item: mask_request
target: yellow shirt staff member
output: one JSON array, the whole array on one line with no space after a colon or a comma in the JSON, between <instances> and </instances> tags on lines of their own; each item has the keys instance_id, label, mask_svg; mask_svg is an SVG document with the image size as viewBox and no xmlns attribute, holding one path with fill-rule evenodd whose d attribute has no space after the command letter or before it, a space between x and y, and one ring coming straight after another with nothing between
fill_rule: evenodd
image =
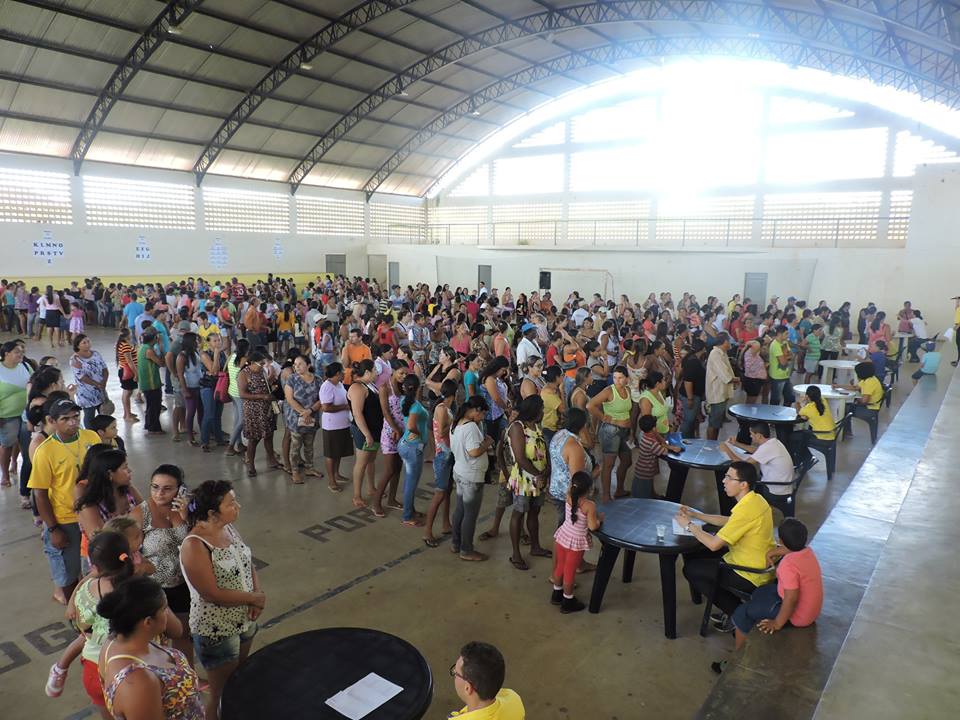
<instances>
[{"instance_id":1,"label":"yellow shirt staff member","mask_svg":"<svg viewBox=\"0 0 960 720\"><path fill-rule=\"evenodd\" d=\"M705 596L714 596L714 603L729 617L739 605L741 599L725 588L733 588L741 592L752 593L755 588L774 580L774 573L756 573L724 567L720 569L719 586L716 585L721 551L728 550L721 558L728 564L760 569L767 566L766 554L774 547L772 510L766 500L754 491L758 482L757 469L749 462L737 461L731 464L723 479L724 492L737 501L730 516L710 515L683 506L675 519L678 524L689 531L707 550L685 554L683 573L694 590ZM715 536L692 522L695 519L721 527Z\"/></svg>"},{"instance_id":2,"label":"yellow shirt staff member","mask_svg":"<svg viewBox=\"0 0 960 720\"><path fill-rule=\"evenodd\" d=\"M861 396L855 400L853 407L853 416L866 421L870 425L871 439L875 445L877 437L877 419L885 392L885 388L875 374L875 369L872 362L860 362L853 368L857 379L853 385L831 385L834 389L838 388L848 390L861 392Z\"/></svg>"},{"instance_id":3,"label":"yellow shirt staff member","mask_svg":"<svg viewBox=\"0 0 960 720\"><path fill-rule=\"evenodd\" d=\"M505 661L499 650L490 644L473 641L462 647L457 661L450 669L450 674L454 679L455 691L465 706L459 711L452 712L448 717L460 720L525 720L525 709L519 695L512 690L503 687L505 675Z\"/></svg>"}]
</instances>

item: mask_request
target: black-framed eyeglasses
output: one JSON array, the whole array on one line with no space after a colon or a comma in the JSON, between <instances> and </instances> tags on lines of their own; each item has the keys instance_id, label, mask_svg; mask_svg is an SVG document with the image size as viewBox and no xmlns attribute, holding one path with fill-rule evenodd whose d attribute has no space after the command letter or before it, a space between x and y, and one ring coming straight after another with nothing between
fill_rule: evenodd
<instances>
[{"instance_id":1,"label":"black-framed eyeglasses","mask_svg":"<svg viewBox=\"0 0 960 720\"><path fill-rule=\"evenodd\" d=\"M452 677L458 677L463 680L467 680L464 676L456 671L456 662L449 668L449 675Z\"/></svg>"}]
</instances>

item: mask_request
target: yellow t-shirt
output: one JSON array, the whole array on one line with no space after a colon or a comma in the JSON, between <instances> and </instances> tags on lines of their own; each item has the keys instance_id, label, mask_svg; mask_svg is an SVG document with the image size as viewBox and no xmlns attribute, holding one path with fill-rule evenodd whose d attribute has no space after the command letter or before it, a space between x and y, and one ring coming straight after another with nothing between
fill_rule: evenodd
<instances>
[{"instance_id":1,"label":"yellow t-shirt","mask_svg":"<svg viewBox=\"0 0 960 720\"><path fill-rule=\"evenodd\" d=\"M542 424L544 428L554 431L558 430L561 400L560 394L553 392L541 392L540 396L543 401L544 407L544 411Z\"/></svg>"},{"instance_id":2,"label":"yellow t-shirt","mask_svg":"<svg viewBox=\"0 0 960 720\"><path fill-rule=\"evenodd\" d=\"M957 307L955 311L954 325L960 325L960 307Z\"/></svg>"},{"instance_id":3,"label":"yellow t-shirt","mask_svg":"<svg viewBox=\"0 0 960 720\"><path fill-rule=\"evenodd\" d=\"M466 720L525 720L525 710L521 699L517 693L512 690L504 688L499 691L493 703L487 707L470 712L465 707L458 712L453 712L449 715L449 719Z\"/></svg>"},{"instance_id":4,"label":"yellow t-shirt","mask_svg":"<svg viewBox=\"0 0 960 720\"><path fill-rule=\"evenodd\" d=\"M867 407L873 410L879 410L884 394L883 387L878 378L874 376L861 381L857 384L862 395L868 400Z\"/></svg>"},{"instance_id":5,"label":"yellow t-shirt","mask_svg":"<svg viewBox=\"0 0 960 720\"><path fill-rule=\"evenodd\" d=\"M215 324L211 323L205 328L203 326L198 327L197 333L201 339L201 350L209 350L209 336L215 334L219 334L221 329Z\"/></svg>"},{"instance_id":6,"label":"yellow t-shirt","mask_svg":"<svg viewBox=\"0 0 960 720\"><path fill-rule=\"evenodd\" d=\"M289 315L289 320L285 319L284 313L282 311L277 313L276 317L277 323L277 328L279 332L292 332L296 318L295 313L291 311Z\"/></svg>"},{"instance_id":7,"label":"yellow t-shirt","mask_svg":"<svg viewBox=\"0 0 960 720\"><path fill-rule=\"evenodd\" d=\"M718 531L717 536L728 543L729 549L723 559L731 564L755 568L766 568L766 553L775 546L773 538L773 521L771 508L765 499L751 490L734 506L729 521ZM758 587L775 579L774 573L762 574L734 571Z\"/></svg>"},{"instance_id":8,"label":"yellow t-shirt","mask_svg":"<svg viewBox=\"0 0 960 720\"><path fill-rule=\"evenodd\" d=\"M56 522L62 524L78 522L74 506L75 502L74 491L80 469L88 449L101 441L96 432L81 428L77 440L64 444L51 435L36 450L28 484L29 489L47 490Z\"/></svg>"},{"instance_id":9,"label":"yellow t-shirt","mask_svg":"<svg viewBox=\"0 0 960 720\"><path fill-rule=\"evenodd\" d=\"M817 410L816 406L813 402L809 402L801 408L798 414L806 418L817 438L825 440L833 440L836 436L834 424L835 425L830 406L823 400L824 414L820 415Z\"/></svg>"}]
</instances>

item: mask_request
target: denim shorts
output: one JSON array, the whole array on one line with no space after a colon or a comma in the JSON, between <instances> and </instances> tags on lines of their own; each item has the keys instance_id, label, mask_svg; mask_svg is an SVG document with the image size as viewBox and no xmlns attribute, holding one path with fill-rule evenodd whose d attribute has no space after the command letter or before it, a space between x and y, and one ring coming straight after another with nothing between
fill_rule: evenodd
<instances>
[{"instance_id":1,"label":"denim shorts","mask_svg":"<svg viewBox=\"0 0 960 720\"><path fill-rule=\"evenodd\" d=\"M58 587L64 588L74 583L79 579L81 572L81 560L80 556L81 534L79 523L60 524L60 529L68 536L68 546L62 549L55 548L51 542L49 530L45 528L42 533L43 550L47 557L53 582Z\"/></svg>"},{"instance_id":2,"label":"denim shorts","mask_svg":"<svg viewBox=\"0 0 960 720\"><path fill-rule=\"evenodd\" d=\"M433 464L435 479L434 485L436 491L440 491L444 492L450 490L454 456L450 450L442 450L435 455Z\"/></svg>"},{"instance_id":3,"label":"denim shorts","mask_svg":"<svg viewBox=\"0 0 960 720\"><path fill-rule=\"evenodd\" d=\"M625 452L629 452L629 446L626 444L629 436L629 429L606 423L601 423L599 430L599 437L602 453L609 455L617 455Z\"/></svg>"},{"instance_id":4,"label":"denim shorts","mask_svg":"<svg viewBox=\"0 0 960 720\"><path fill-rule=\"evenodd\" d=\"M12 448L17 444L22 420L20 416L6 418L0 418L0 446L7 448Z\"/></svg>"},{"instance_id":5,"label":"denim shorts","mask_svg":"<svg viewBox=\"0 0 960 720\"><path fill-rule=\"evenodd\" d=\"M240 649L241 644L247 643L253 640L259 629L257 623L252 623L246 631L222 638L209 638L196 634L192 635L194 647L196 655L204 669L211 670L239 659Z\"/></svg>"},{"instance_id":6,"label":"denim shorts","mask_svg":"<svg viewBox=\"0 0 960 720\"><path fill-rule=\"evenodd\" d=\"M512 509L516 512L525 513L535 509L541 508L545 502L543 492L539 495L535 496L524 496L514 494L513 498Z\"/></svg>"},{"instance_id":7,"label":"denim shorts","mask_svg":"<svg viewBox=\"0 0 960 720\"><path fill-rule=\"evenodd\" d=\"M708 427L716 429L722 428L726 418L727 408L727 402L725 401L721 403L708 404Z\"/></svg>"},{"instance_id":8,"label":"denim shorts","mask_svg":"<svg viewBox=\"0 0 960 720\"><path fill-rule=\"evenodd\" d=\"M380 442L374 442L372 446L367 446L365 437L363 434L355 424L351 424L350 429L354 444L357 450L372 452L377 452L380 448Z\"/></svg>"}]
</instances>

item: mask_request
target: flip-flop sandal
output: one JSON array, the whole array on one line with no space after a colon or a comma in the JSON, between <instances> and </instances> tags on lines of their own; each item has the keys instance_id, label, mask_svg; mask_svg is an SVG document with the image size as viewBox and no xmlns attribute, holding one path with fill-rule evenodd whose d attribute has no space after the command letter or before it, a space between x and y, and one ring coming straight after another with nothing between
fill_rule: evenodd
<instances>
[{"instance_id":1,"label":"flip-flop sandal","mask_svg":"<svg viewBox=\"0 0 960 720\"><path fill-rule=\"evenodd\" d=\"M424 544L429 548L434 548L438 547L439 543L438 539L430 538L423 538Z\"/></svg>"},{"instance_id":2,"label":"flip-flop sandal","mask_svg":"<svg viewBox=\"0 0 960 720\"><path fill-rule=\"evenodd\" d=\"M550 558L553 556L552 551L542 548L538 550L531 550L530 555L534 557L541 557Z\"/></svg>"},{"instance_id":3,"label":"flip-flop sandal","mask_svg":"<svg viewBox=\"0 0 960 720\"><path fill-rule=\"evenodd\" d=\"M328 484L328 489L329 491L334 493L338 493L342 492L343 487L331 485Z\"/></svg>"},{"instance_id":4,"label":"flip-flop sandal","mask_svg":"<svg viewBox=\"0 0 960 720\"><path fill-rule=\"evenodd\" d=\"M495 538L498 536L492 534L488 531L483 531L478 537L479 540L482 541L490 540Z\"/></svg>"},{"instance_id":5,"label":"flip-flop sandal","mask_svg":"<svg viewBox=\"0 0 960 720\"><path fill-rule=\"evenodd\" d=\"M530 539L528 535L524 534L522 534L520 538L520 544L525 546L529 546L530 544Z\"/></svg>"},{"instance_id":6,"label":"flip-flop sandal","mask_svg":"<svg viewBox=\"0 0 960 720\"><path fill-rule=\"evenodd\" d=\"M575 571L578 574L584 574L592 572L596 570L596 565L591 563L585 563Z\"/></svg>"},{"instance_id":7,"label":"flip-flop sandal","mask_svg":"<svg viewBox=\"0 0 960 720\"><path fill-rule=\"evenodd\" d=\"M365 501L361 500L354 499L352 500L354 507L359 508L366 508L368 507Z\"/></svg>"},{"instance_id":8,"label":"flip-flop sandal","mask_svg":"<svg viewBox=\"0 0 960 720\"><path fill-rule=\"evenodd\" d=\"M401 520L401 524L406 527L423 527L423 522L416 519L412 520Z\"/></svg>"},{"instance_id":9,"label":"flip-flop sandal","mask_svg":"<svg viewBox=\"0 0 960 720\"><path fill-rule=\"evenodd\" d=\"M189 439L189 444L194 447L200 447L200 442L194 439Z\"/></svg>"},{"instance_id":10,"label":"flip-flop sandal","mask_svg":"<svg viewBox=\"0 0 960 720\"><path fill-rule=\"evenodd\" d=\"M511 556L508 559L511 565L515 568L522 571L528 571L529 567L526 562L526 561L522 559L516 562Z\"/></svg>"},{"instance_id":11,"label":"flip-flop sandal","mask_svg":"<svg viewBox=\"0 0 960 720\"><path fill-rule=\"evenodd\" d=\"M172 442L182 442L182 437L178 434L177 434L172 437Z\"/></svg>"},{"instance_id":12,"label":"flip-flop sandal","mask_svg":"<svg viewBox=\"0 0 960 720\"><path fill-rule=\"evenodd\" d=\"M300 479L302 480L294 480L293 479L292 484L297 485L304 485L306 484L304 480Z\"/></svg>"},{"instance_id":13,"label":"flip-flop sandal","mask_svg":"<svg viewBox=\"0 0 960 720\"><path fill-rule=\"evenodd\" d=\"M248 466L247 469L247 476L249 477L253 477L257 476L257 470L253 467Z\"/></svg>"},{"instance_id":14,"label":"flip-flop sandal","mask_svg":"<svg viewBox=\"0 0 960 720\"><path fill-rule=\"evenodd\" d=\"M403 509L403 505L398 503L394 503L388 502L387 504L386 502L386 507L392 509L401 510Z\"/></svg>"},{"instance_id":15,"label":"flip-flop sandal","mask_svg":"<svg viewBox=\"0 0 960 720\"><path fill-rule=\"evenodd\" d=\"M382 511L378 511L375 509L371 510L371 511L375 517L380 518L382 519L387 517L386 513Z\"/></svg>"}]
</instances>

